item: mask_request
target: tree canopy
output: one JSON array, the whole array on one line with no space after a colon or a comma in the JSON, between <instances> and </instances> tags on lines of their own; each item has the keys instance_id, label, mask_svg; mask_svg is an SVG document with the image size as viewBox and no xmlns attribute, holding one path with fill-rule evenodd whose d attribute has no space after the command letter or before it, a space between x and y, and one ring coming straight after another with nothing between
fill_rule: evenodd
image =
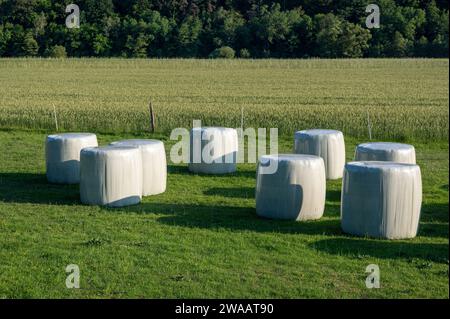
<instances>
[{"instance_id":1,"label":"tree canopy","mask_svg":"<svg viewBox=\"0 0 450 319\"><path fill-rule=\"evenodd\" d=\"M37 56L158 57L226 57L259 58L273 57L283 58L325 57L329 58L380 57L448 57L448 1L432 0L376 0L380 10L380 28L368 29L365 24L366 18L369 14L365 12L366 6L375 1L371 0L281 0L275 1L259 0L38 0L0 0L0 56ZM67 16L66 5L76 3L80 9L80 28L67 28L65 22Z\"/></svg>"}]
</instances>

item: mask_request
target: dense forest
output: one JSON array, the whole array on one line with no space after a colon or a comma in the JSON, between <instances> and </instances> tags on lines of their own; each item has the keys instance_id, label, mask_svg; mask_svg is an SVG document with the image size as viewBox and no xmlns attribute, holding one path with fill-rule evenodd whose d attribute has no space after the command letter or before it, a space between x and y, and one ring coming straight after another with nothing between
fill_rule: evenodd
<instances>
[{"instance_id":1,"label":"dense forest","mask_svg":"<svg viewBox=\"0 0 450 319\"><path fill-rule=\"evenodd\" d=\"M285 58L325 57L448 57L449 30L448 21L448 1L430 0L335 0L281 0L275 1L255 0L44 0L0 0L0 56L41 56L62 57L66 56L133 57L219 57L264 58L268 57ZM80 7L80 28L66 28L66 6L72 2ZM371 3L377 4L380 9L380 28L367 29L365 21L367 17L366 6Z\"/></svg>"}]
</instances>

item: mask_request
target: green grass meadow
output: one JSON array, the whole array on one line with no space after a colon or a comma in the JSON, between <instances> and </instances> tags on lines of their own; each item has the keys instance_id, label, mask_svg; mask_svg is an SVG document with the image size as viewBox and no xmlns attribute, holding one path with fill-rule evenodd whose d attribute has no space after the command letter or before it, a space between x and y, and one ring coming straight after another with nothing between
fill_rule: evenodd
<instances>
[{"instance_id":1,"label":"green grass meadow","mask_svg":"<svg viewBox=\"0 0 450 319\"><path fill-rule=\"evenodd\" d=\"M74 59L60 60L30 59L0 59L0 298L449 298L449 233L448 60L267 60L255 61ZM53 104L56 108L61 131L93 131L102 145L123 138L156 138L164 141L167 155L175 142L169 139L170 129L180 126L190 127L192 119L201 119L207 125L239 126L242 106L246 127L280 127L279 152L292 152L294 130L318 127L340 129L345 132L347 159L352 161L355 145L367 141L367 109L372 120L374 139L404 141L415 145L423 180L422 213L418 237L408 240L383 240L350 236L342 233L339 220L341 180L327 182L326 214L319 220L306 222L278 221L257 218L255 210L255 164L239 164L237 173L218 176L190 174L185 166L168 162L168 185L165 194L147 197L138 205L114 209L80 204L78 185L55 185L47 183L45 175L44 140L46 135L54 132ZM367 289L365 267L375 263L380 267L381 289ZM80 289L67 289L65 266L76 263L80 268ZM148 97L153 100L157 116L157 133L148 134Z\"/></svg>"}]
</instances>

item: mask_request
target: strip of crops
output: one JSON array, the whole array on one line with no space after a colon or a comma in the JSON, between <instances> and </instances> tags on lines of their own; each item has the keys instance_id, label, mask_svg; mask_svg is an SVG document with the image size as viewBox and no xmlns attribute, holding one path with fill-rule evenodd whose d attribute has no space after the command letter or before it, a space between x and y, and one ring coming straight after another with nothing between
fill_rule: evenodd
<instances>
[{"instance_id":1,"label":"strip of crops","mask_svg":"<svg viewBox=\"0 0 450 319\"><path fill-rule=\"evenodd\" d=\"M165 133L176 127L190 127L193 119L200 119L207 125L240 126L243 107L245 127L277 127L281 135L291 135L295 130L309 128L334 128L354 137L367 137L368 118L372 126L372 136L377 139L410 140L448 140L449 92L449 61L445 59L357 60L167 60L77 59L55 60L39 59L0 59L0 128L54 129L54 106L60 129L70 131L121 132L138 132L149 129L148 101L151 97L155 109L157 130Z\"/></svg>"}]
</instances>

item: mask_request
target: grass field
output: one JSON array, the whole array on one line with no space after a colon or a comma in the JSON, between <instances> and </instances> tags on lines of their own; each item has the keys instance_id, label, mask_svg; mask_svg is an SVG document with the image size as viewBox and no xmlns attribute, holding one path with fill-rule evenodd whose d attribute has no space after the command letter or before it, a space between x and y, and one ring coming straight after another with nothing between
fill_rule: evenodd
<instances>
[{"instance_id":1,"label":"grass field","mask_svg":"<svg viewBox=\"0 0 450 319\"><path fill-rule=\"evenodd\" d=\"M337 298L449 298L449 239L448 184L449 178L448 119L448 60L225 61L139 60L0 60L0 298L66 298L95 297L118 298L238 297ZM366 112L369 105L375 139L407 140L415 145L423 180L423 203L419 234L415 239L390 241L348 236L340 231L339 213L341 180L327 182L326 212L321 220L308 222L273 221L257 218L254 206L255 164L240 164L237 173L224 176L210 176L189 174L185 165L176 166L169 162L168 189L164 194L144 198L140 205L117 209L81 205L77 186L48 185L45 178L44 139L53 130L52 103L57 107L61 130L87 130L98 133L100 145L122 138L139 137L163 139L168 153L173 142L167 139L171 127L188 126L193 118L200 118L207 124L240 126L240 108L244 105L246 126L256 125L281 128L280 152L291 152L293 130L315 127L341 128L346 132L347 159L351 161L355 145L367 140ZM381 289L365 288L365 267L370 264L380 265ZM69 264L79 264L81 275L80 289L67 289L65 267ZM144 131L148 126L147 100L150 95L153 99L158 117L158 132L152 136Z\"/></svg>"},{"instance_id":2,"label":"grass field","mask_svg":"<svg viewBox=\"0 0 450 319\"><path fill-rule=\"evenodd\" d=\"M53 129L53 103L57 111L60 128L67 130L84 130L108 133L139 132L149 127L148 101L152 98L159 132L167 133L176 127L190 127L193 118L201 119L205 125L240 126L241 108L244 108L245 123L247 127L278 127L281 135L290 136L299 128L324 127L342 130L345 135L367 138L367 112L373 125L373 137L380 139L392 139L404 141L427 140L448 140L448 111L449 59L428 60L422 59L388 60L162 60L78 59L59 60L28 59L0 59L0 127L35 129Z\"/></svg>"}]
</instances>

